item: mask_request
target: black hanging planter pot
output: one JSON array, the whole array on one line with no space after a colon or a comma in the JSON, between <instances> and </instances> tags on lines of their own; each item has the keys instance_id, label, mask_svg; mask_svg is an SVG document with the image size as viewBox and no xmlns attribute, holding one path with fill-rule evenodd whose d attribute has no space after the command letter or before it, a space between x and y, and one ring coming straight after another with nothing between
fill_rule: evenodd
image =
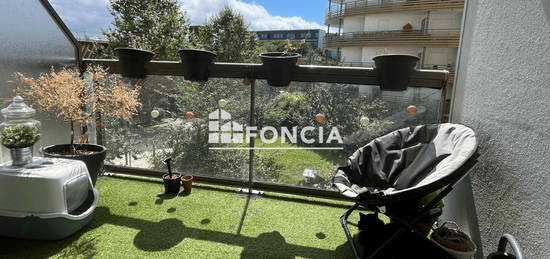
<instances>
[{"instance_id":1,"label":"black hanging planter pot","mask_svg":"<svg viewBox=\"0 0 550 259\"><path fill-rule=\"evenodd\" d=\"M375 65L375 69L379 78L381 90L396 91L405 91L410 82L411 76L415 70L419 57L411 55L391 54L386 54L384 55L380 55L373 58Z\"/></svg>"},{"instance_id":2,"label":"black hanging planter pot","mask_svg":"<svg viewBox=\"0 0 550 259\"><path fill-rule=\"evenodd\" d=\"M116 48L115 51L118 56L121 68L121 72L122 76L132 78L145 78L146 76L144 67L144 63L151 61L155 54L155 53L150 51L138 49L130 48Z\"/></svg>"},{"instance_id":3,"label":"black hanging planter pot","mask_svg":"<svg viewBox=\"0 0 550 259\"><path fill-rule=\"evenodd\" d=\"M208 80L209 75L209 71L208 66L213 62L217 55L214 53L209 51L196 49L184 49L177 51L181 59L182 63L184 80L204 82Z\"/></svg>"},{"instance_id":4,"label":"black hanging planter pot","mask_svg":"<svg viewBox=\"0 0 550 259\"><path fill-rule=\"evenodd\" d=\"M301 55L296 53L272 52L267 52L260 55L264 67L265 67L267 75L267 81L270 86L279 87L285 87L289 85L291 81L293 72L299 57Z\"/></svg>"},{"instance_id":5,"label":"black hanging planter pot","mask_svg":"<svg viewBox=\"0 0 550 259\"><path fill-rule=\"evenodd\" d=\"M104 146L92 144L74 144L75 149L82 152L72 155L71 152L71 144L62 144L60 145L53 145L45 147L43 151L45 157L58 158L77 160L83 161L85 163L91 178L93 185L95 186L99 173L102 171L104 165L104 161L106 157L107 150Z\"/></svg>"}]
</instances>

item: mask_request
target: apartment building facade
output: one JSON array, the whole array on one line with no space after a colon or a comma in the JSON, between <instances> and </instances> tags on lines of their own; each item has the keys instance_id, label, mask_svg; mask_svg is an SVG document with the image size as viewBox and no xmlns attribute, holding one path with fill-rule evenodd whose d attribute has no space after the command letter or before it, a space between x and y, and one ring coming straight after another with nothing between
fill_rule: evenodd
<instances>
[{"instance_id":1,"label":"apartment building facade","mask_svg":"<svg viewBox=\"0 0 550 259\"><path fill-rule=\"evenodd\" d=\"M345 65L354 66L373 66L372 57L386 53L415 55L420 57L419 66L423 68L441 68L445 69L454 68L458 46L464 0L372 0L329 0L329 7L325 16L325 22L327 26L326 48L330 50L337 50L340 54L340 59Z\"/></svg>"},{"instance_id":2,"label":"apartment building facade","mask_svg":"<svg viewBox=\"0 0 550 259\"><path fill-rule=\"evenodd\" d=\"M296 41L305 40L306 43L313 47L322 49L325 37L325 31L320 29L308 29L304 30L278 30L260 31L256 31L259 40L264 41L268 41L287 40Z\"/></svg>"},{"instance_id":3,"label":"apartment building facade","mask_svg":"<svg viewBox=\"0 0 550 259\"><path fill-rule=\"evenodd\" d=\"M448 69L450 73L448 88L452 86L459 42L464 0L329 0L329 5L325 14L325 23L327 27L327 33L325 39L325 48L331 51L336 51L343 65L370 67L374 65L372 58L381 54L408 54L420 57L418 68L431 69ZM366 95L380 95L386 102L397 104L413 103L421 97L416 92L398 93L386 92L380 93L371 87L361 87L360 91ZM448 105L444 105L444 114L448 113ZM447 100L451 96L446 96ZM448 93L452 92L448 89Z\"/></svg>"}]
</instances>

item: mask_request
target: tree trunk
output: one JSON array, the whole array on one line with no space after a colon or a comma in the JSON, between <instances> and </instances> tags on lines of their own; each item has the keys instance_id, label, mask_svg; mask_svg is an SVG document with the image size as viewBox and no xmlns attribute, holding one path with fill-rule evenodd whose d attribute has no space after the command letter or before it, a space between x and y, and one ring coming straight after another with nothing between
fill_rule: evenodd
<instances>
[{"instance_id":1,"label":"tree trunk","mask_svg":"<svg viewBox=\"0 0 550 259\"><path fill-rule=\"evenodd\" d=\"M74 122L72 121L70 121L70 150L71 154L75 155L76 153L76 151L74 145Z\"/></svg>"}]
</instances>

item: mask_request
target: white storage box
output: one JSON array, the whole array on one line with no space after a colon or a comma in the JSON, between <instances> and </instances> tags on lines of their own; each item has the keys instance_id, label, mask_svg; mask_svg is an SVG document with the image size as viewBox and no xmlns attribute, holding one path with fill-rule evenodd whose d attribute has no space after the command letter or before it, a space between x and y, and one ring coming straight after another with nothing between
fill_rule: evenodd
<instances>
[{"instance_id":1,"label":"white storage box","mask_svg":"<svg viewBox=\"0 0 550 259\"><path fill-rule=\"evenodd\" d=\"M83 227L91 220L92 214L98 203L98 192L93 186L86 166L82 161L62 159L49 159L35 158L36 162L21 168L11 167L11 162L0 165L0 235L19 238L29 239L52 240L61 239L69 236Z\"/></svg>"}]
</instances>

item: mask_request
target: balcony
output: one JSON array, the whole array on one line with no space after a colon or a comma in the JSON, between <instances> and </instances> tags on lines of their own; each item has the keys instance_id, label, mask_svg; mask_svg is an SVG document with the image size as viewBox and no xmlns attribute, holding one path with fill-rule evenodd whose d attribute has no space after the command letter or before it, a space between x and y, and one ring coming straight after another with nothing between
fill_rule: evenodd
<instances>
[{"instance_id":1,"label":"balcony","mask_svg":"<svg viewBox=\"0 0 550 259\"><path fill-rule=\"evenodd\" d=\"M358 46L364 47L367 46L433 46L458 47L459 43L460 33L460 29L432 29L424 31L410 31L410 32L401 30L389 31L376 31L354 32L347 32L340 34L327 34L325 38L325 46L328 48L334 48Z\"/></svg>"},{"instance_id":2,"label":"balcony","mask_svg":"<svg viewBox=\"0 0 550 259\"><path fill-rule=\"evenodd\" d=\"M331 179L335 168L346 163L346 157L365 141L393 129L424 123L438 123L441 118L441 97L445 94L446 71L420 70L413 73L408 90L395 94L402 97L386 103L380 100L379 78L371 68L300 65L293 67L291 86L284 88L273 88L266 83L267 67L261 64L213 63L208 66L210 79L205 83L188 82L183 78L182 64L178 61L150 61L145 66L146 79L140 80L144 108L132 118L132 122L102 120L94 137L110 150L107 158L106 175L98 180L97 187L102 197L90 224L75 235L61 241L38 242L1 238L0 255L17 258L94 256L106 258L130 256L168 258L173 257L194 258L231 257L260 258L265 257L350 258L351 251L337 219L352 203L332 187ZM210 114L221 108L221 99L225 100L224 110L231 114L231 122L247 126L266 127L335 128L349 141L316 147L306 143L264 142L254 137L250 143L229 144L209 142ZM15 70L31 75L46 72L61 60L68 66L100 65L113 74L121 73L120 61L112 59L83 59L81 46L45 12L44 18L51 25L48 37L56 37L62 44L36 52L37 65L28 66L28 59L12 59L17 68L1 75L8 79ZM160 178L166 169L162 161L167 156L174 157L173 169L183 174L193 174L195 187L190 195L156 197L163 190ZM64 123L39 118L44 122L41 129L45 137L39 145L49 145L55 137L64 138L59 127ZM417 114L406 114L406 108L412 104L422 107ZM245 189L261 190L264 194L259 197L249 193ZM27 44L12 44L12 48L34 46ZM183 116L189 112L195 115L191 120ZM327 121L315 119L321 112ZM356 212L349 221L358 221ZM206 127L207 130L198 130L193 126ZM61 49L66 57L57 57ZM37 41L41 41L42 34L37 34ZM368 122L359 123L364 116ZM246 84L245 79L255 79Z\"/></svg>"},{"instance_id":3,"label":"balcony","mask_svg":"<svg viewBox=\"0 0 550 259\"><path fill-rule=\"evenodd\" d=\"M195 175L195 184L192 193L159 198L155 195L163 190L160 178L164 169L149 160L179 145L176 141L189 133L176 112L162 113L163 118L145 123L138 114L132 124L118 124L107 127L103 139L110 150L121 150L111 139L120 136L133 145L122 150L126 160L114 156L110 158L106 174L98 180L97 188L101 193L100 206L96 209L93 221L81 231L65 240L50 242L38 242L1 238L2 252L16 258L89 256L103 258L119 257L130 254L135 257L225 258L229 257L252 258L352 258L353 254L337 219L352 203L330 187L330 179L334 166L345 162L340 150L302 150L303 146L291 144L251 142L254 149L243 151L218 151L217 160L208 163L231 165L216 172L198 166L200 161L186 160L175 166L177 171ZM305 96L307 92L320 93L316 89L330 90L318 103L333 110L326 116L356 114L348 109L338 110L332 102L342 98L362 101L365 107L370 105L368 100L360 95L360 88L379 83L373 70L368 68L334 67L301 65L295 68L292 85L285 91L276 91L265 83L266 71L261 64L214 63L209 66L210 76L208 83L189 83L182 78L181 62L153 61L144 65L148 76L141 91L146 95L161 83L172 92L178 89L187 92L196 88L208 94L218 95L210 85L229 88L233 94L225 97L229 102L227 109L233 116L232 120L245 124L251 120L260 126L266 119L262 114L270 100L285 100L286 96ZM397 95L396 103L387 103L388 112L381 117L392 122L391 128L431 121L439 122L440 97L444 92L447 72L431 70L419 70L413 76L410 89ZM92 64L101 65L113 73L120 73L120 63L116 60L83 59L79 62L82 67ZM422 114L406 116L404 110L414 98L414 104L428 108ZM150 98L150 107L163 107L170 109L165 99ZM265 192L260 196L250 195L241 188L251 188ZM191 145L177 151L185 154L196 152L197 146ZM198 123L210 112L194 110ZM248 86L242 84L242 78L257 78L256 83ZM310 118L309 112L298 108L293 114ZM264 164L263 159L276 155L275 164ZM277 126L295 125L299 122L281 121ZM360 214L355 213L348 221L357 222ZM304 171L316 173L305 177ZM172 77L177 81L170 81L167 76ZM270 105L266 108L270 110L275 108ZM373 115L370 119L378 121Z\"/></svg>"},{"instance_id":4,"label":"balcony","mask_svg":"<svg viewBox=\"0 0 550 259\"><path fill-rule=\"evenodd\" d=\"M368 68L333 67L300 65L295 68L292 85L284 91L277 91L265 83L266 74L265 67L259 64L214 63L209 66L210 76L208 83L189 83L182 78L181 62L153 61L144 66L148 76L143 82L142 94L150 96L148 107L160 107L171 112L162 113L162 119L143 121L143 114L136 115L131 124L106 125L103 140L112 152L127 158L126 160L111 155L105 176L99 179L96 187L101 193L100 205L96 209L93 221L78 233L62 241L40 242L0 238L2 246L1 255L6 254L14 258L60 257L72 258L78 256L106 258L121 257L129 254L133 257L225 258L229 257L252 258L295 258L351 258L353 254L337 219L352 203L331 188L330 179L336 164L346 163L341 150L308 150L306 146L291 144L251 142L248 150L208 151L218 155L206 162L225 166L213 172L198 160L185 160L174 166L177 171L195 175L193 194L156 197L163 189L160 177L165 169L151 161L177 149L180 154L197 153L197 145L180 145L178 141L190 133L187 129L189 123L181 120L182 115L171 109L166 99L156 98L151 94L161 82L165 91L182 93L197 90L216 97L215 102L221 97L212 86L229 88L233 95L223 96L229 103L227 110L233 115L232 120L244 124L254 121L259 126L267 120L265 113L275 108L277 103L269 100L282 101L289 97L301 97L311 93L323 93L319 105L331 109L326 117L357 115L348 109L339 109L331 102L360 101L365 108L373 103L359 94L359 89L368 84L379 84L374 71ZM444 92L447 72L421 69L412 76L411 89L396 95L404 97L387 105L388 112L380 115L390 128L414 125L423 121L439 122L440 97ZM121 73L120 63L116 60L83 59L79 62L82 67L93 64L108 68L111 73ZM404 111L410 100L414 96L414 104L428 108L425 112L407 116ZM211 110L193 110L197 118L193 122L202 123ZM294 116L308 118L306 123L312 123L310 112L297 107ZM260 196L250 195L241 188L251 188L265 192ZM275 126L298 125L299 121L275 121ZM121 137L132 146L121 147L112 140ZM242 78L255 78L256 82L248 86L242 83ZM341 123L346 129L345 137L351 136L355 130ZM359 216L356 212L349 220L357 223ZM274 163L265 163L265 158L275 157ZM378 121L377 116L371 115L371 121Z\"/></svg>"},{"instance_id":5,"label":"balcony","mask_svg":"<svg viewBox=\"0 0 550 259\"><path fill-rule=\"evenodd\" d=\"M452 174L451 184L435 197L446 197L444 214L438 220L455 222L470 235L479 249L475 258L481 258L494 251L498 237L507 232L517 235L529 258L549 258L550 253L539 245L548 242L547 227L548 170L543 166L549 162L548 105L550 90L548 86L548 19L537 19L546 15L537 1L501 4L496 1L473 1L468 4L469 13L485 14L467 17L456 72L457 82L450 97L448 83L456 75L447 65L427 64L413 71L405 91L385 91L379 87L381 76L367 63L349 63L342 66L293 65L289 68L291 85L277 89L267 84L268 68L265 64L209 62L206 66L209 78L206 82L188 81L183 76L181 61L154 60L143 65L147 78L135 79L123 78L120 60L86 58L91 50L80 45L46 0L21 2L8 0L5 8L0 8L0 30L7 40L1 41L0 63L3 109L13 97L13 73L20 72L35 78L62 67L75 68L73 84L86 90L66 91L81 99L99 86L92 83L94 77L81 69L89 65L103 66L120 82L140 85L134 88L143 98L143 108L128 121L110 120L103 115L80 125L87 130L91 142L105 145L109 150L104 173L93 188L85 164L77 162L81 171L75 181L92 188L95 204L91 206L88 200L69 210L68 201L82 198L82 189L61 188L54 192L59 202L43 199L63 206L65 218L78 218L86 208L86 226L63 240L42 241L0 237L0 258L354 258L348 238L358 241L359 211L346 210L353 204L356 209L363 200L347 197L333 188L331 180L336 168L347 163L349 155L369 141L390 131L420 124L437 124L447 120L474 128L481 159L468 178ZM45 168L49 163L36 163L24 168L4 164L0 190L12 189L11 195L0 195L0 203L24 209L1 211L2 230L35 234L40 219L59 220L61 213L26 209L43 205L35 199L51 196L38 190L46 185L34 179L56 178L62 169L44 177L25 171ZM242 143L210 143L211 126L212 117L222 108L231 115L231 133L236 132L234 125L276 128L270 136L275 142L267 143L254 136ZM325 125L339 129L344 140L341 144L314 146L306 142L287 143L274 136L281 127L320 128ZM413 32L362 32L329 36L329 40L366 41L377 46L394 45L397 37L428 38L410 42L427 42L434 37L454 36L459 33ZM41 122L41 140L35 144L35 156L40 147L68 142L71 124L40 112L35 115ZM163 159L174 156L173 171L194 176L193 191L170 195L157 195L164 190L161 177L167 171ZM439 162L451 157L445 149L440 153L428 142L426 153L439 153L436 161L421 161L397 167L422 167L420 173L438 172ZM394 233L417 235L418 228L402 220L392 220ZM408 239L404 242L393 243L394 251L414 252L423 249L411 246ZM388 232L378 235L368 228L361 233L376 241L385 241ZM392 193L364 192L366 198L387 199ZM409 187L388 190L406 200ZM79 104L72 111L87 115L89 106ZM362 209L361 213L370 214L380 203ZM9 185L6 177L20 177L21 181ZM342 231L341 224L352 224L351 233ZM55 223L51 231L41 231L43 235L56 235ZM419 150L415 145L407 147L411 156ZM48 85L62 89L65 82L55 82ZM389 223L389 219L381 215L376 222ZM5 147L2 151L4 162L9 159ZM394 200L395 207L410 205ZM453 105L449 115L446 108L451 100ZM21 220L32 224L8 224ZM364 160L379 160L380 154ZM349 211L351 218L340 217ZM450 172L454 167L442 167Z\"/></svg>"},{"instance_id":6,"label":"balcony","mask_svg":"<svg viewBox=\"0 0 550 259\"><path fill-rule=\"evenodd\" d=\"M372 0L362 0L358 1L348 2L325 11L325 23L331 23L338 19L345 17L380 13L417 11L426 11L450 9L460 9L464 8L464 0L418 0L414 1L410 0L398 1ZM338 4L341 2L332 0L332 2Z\"/></svg>"}]
</instances>

